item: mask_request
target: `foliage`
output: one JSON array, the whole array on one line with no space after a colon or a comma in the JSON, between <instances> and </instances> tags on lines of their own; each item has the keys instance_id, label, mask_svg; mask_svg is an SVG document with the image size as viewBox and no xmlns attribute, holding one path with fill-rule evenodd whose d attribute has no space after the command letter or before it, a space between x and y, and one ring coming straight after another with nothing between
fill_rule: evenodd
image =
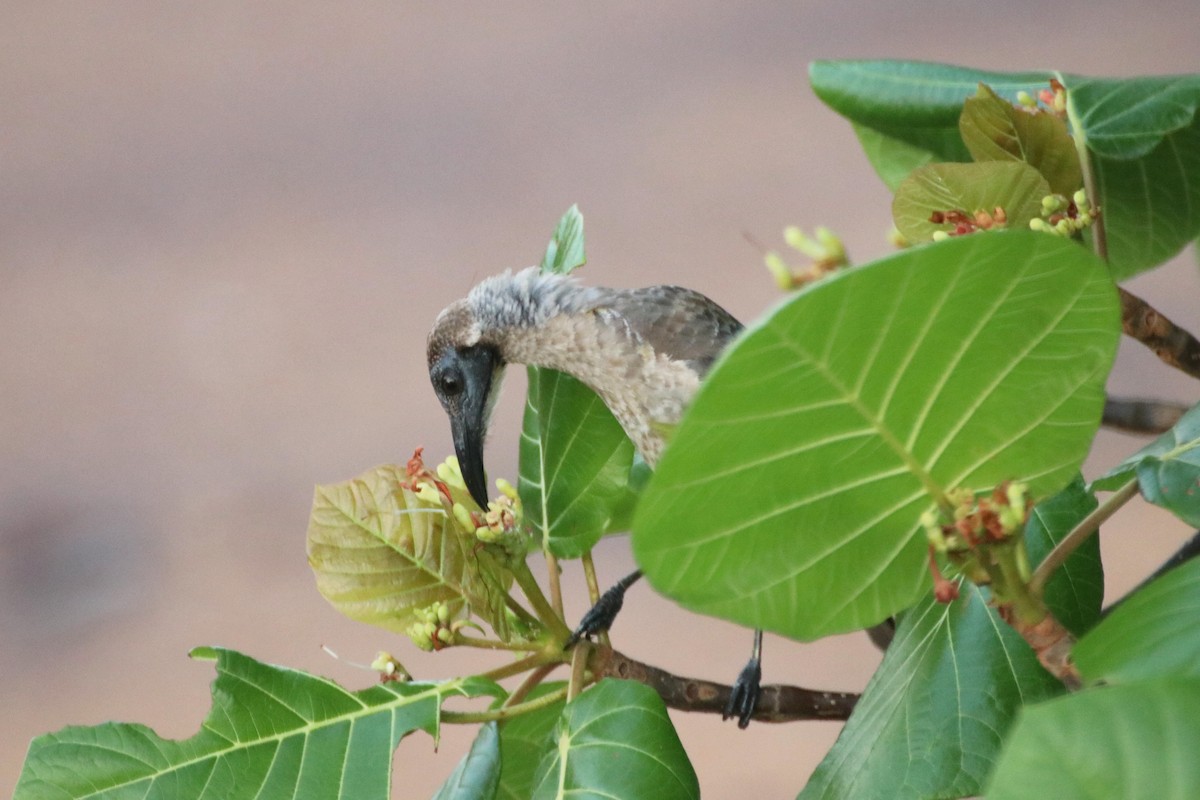
<instances>
[{"instance_id":1,"label":"foliage","mask_svg":"<svg viewBox=\"0 0 1200 800\"><path fill-rule=\"evenodd\" d=\"M500 496L480 508L467 492L453 459L431 470L420 457L317 490L307 541L318 589L347 616L407 634L424 649L476 645L514 656L484 674L418 684L386 653L377 662L385 681L360 692L226 650L200 649L194 655L217 662L212 709L196 736L172 742L137 724L72 727L34 740L17 791L17 797L388 797L392 749L418 728L436 738L441 723L480 724L476 740L438 797L696 797L700 787L659 695L647 685L605 678L587 645L564 652L569 633L556 597L557 559L585 557L602 535L631 526L635 556L655 588L689 608L805 640L897 617L896 637L832 750L800 793L804 798L1086 797L1200 797L1200 771L1193 766L1200 698L1200 641L1194 623L1200 567L1194 560L1151 582L1102 619L1103 569L1094 532L1134 492L1200 526L1200 408L1090 486L1078 474L1098 427L1122 318L1115 282L1159 265L1200 234L1200 76L1100 80L1056 72L997 73L923 63L862 61L814 63L810 74L816 94L848 120L893 197L894 220L912 248L868 264L841 268L841 246L824 233L821 252L840 253L730 345L706 379L652 477L599 397L570 376L531 367L517 489L499 482ZM582 215L572 206L553 235L541 268L565 273L585 264ZM546 597L526 561L540 549L551 568L552 592ZM545 682L552 669L574 659L570 682ZM453 696L469 709L442 707Z\"/></svg>"}]
</instances>

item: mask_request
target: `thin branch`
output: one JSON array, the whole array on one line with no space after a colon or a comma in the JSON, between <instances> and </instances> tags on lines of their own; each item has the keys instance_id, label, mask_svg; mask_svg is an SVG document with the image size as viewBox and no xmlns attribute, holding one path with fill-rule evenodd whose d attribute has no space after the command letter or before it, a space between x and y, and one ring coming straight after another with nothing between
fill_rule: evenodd
<instances>
[{"instance_id":1,"label":"thin branch","mask_svg":"<svg viewBox=\"0 0 1200 800\"><path fill-rule=\"evenodd\" d=\"M1178 326L1139 297L1119 287L1122 310L1122 323L1124 332L1150 349L1165 363L1195 378L1200 378L1200 342L1187 331Z\"/></svg>"},{"instance_id":2,"label":"thin branch","mask_svg":"<svg viewBox=\"0 0 1200 800\"><path fill-rule=\"evenodd\" d=\"M731 686L676 675L632 659L610 648L595 646L592 669L597 678L610 677L637 681L655 689L669 707L684 711L722 714L732 691ZM812 690L793 686L763 685L753 719L760 722L784 722L804 720L846 720L860 697L855 693Z\"/></svg>"},{"instance_id":3,"label":"thin branch","mask_svg":"<svg viewBox=\"0 0 1200 800\"><path fill-rule=\"evenodd\" d=\"M503 703L501 707L510 707L521 703L530 692L545 680L547 676L560 666L562 662L554 662L539 667L528 674Z\"/></svg>"},{"instance_id":4,"label":"thin branch","mask_svg":"<svg viewBox=\"0 0 1200 800\"><path fill-rule=\"evenodd\" d=\"M477 712L464 712L452 711L443 709L440 713L440 722L450 724L474 724L502 720L514 717L552 705L562 700L566 694L566 687L562 687L529 701L513 705L503 705L499 708Z\"/></svg>"},{"instance_id":5,"label":"thin branch","mask_svg":"<svg viewBox=\"0 0 1200 800\"><path fill-rule=\"evenodd\" d=\"M1138 482L1136 478L1131 478L1093 511L1062 539L1058 543L1038 566L1031 577L1028 585L1031 593L1038 598L1043 596L1046 583L1050 577L1083 542L1097 531L1100 526L1138 492Z\"/></svg>"},{"instance_id":6,"label":"thin branch","mask_svg":"<svg viewBox=\"0 0 1200 800\"><path fill-rule=\"evenodd\" d=\"M553 654L542 652L533 654L480 674L481 677L496 681L502 680L532 669L536 669L544 665L561 663L562 659Z\"/></svg>"},{"instance_id":7,"label":"thin branch","mask_svg":"<svg viewBox=\"0 0 1200 800\"><path fill-rule=\"evenodd\" d=\"M1143 399L1121 398L1108 397L1103 411L1102 424L1111 428L1137 434L1161 434L1173 427L1187 410L1187 406L1166 401Z\"/></svg>"}]
</instances>

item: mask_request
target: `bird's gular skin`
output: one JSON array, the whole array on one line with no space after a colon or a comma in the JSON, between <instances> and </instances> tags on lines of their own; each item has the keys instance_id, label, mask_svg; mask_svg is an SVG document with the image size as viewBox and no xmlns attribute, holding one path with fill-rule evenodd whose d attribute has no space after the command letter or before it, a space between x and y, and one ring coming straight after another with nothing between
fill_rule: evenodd
<instances>
[{"instance_id":1,"label":"bird's gular skin","mask_svg":"<svg viewBox=\"0 0 1200 800\"><path fill-rule=\"evenodd\" d=\"M471 495L481 507L487 508L488 496L483 456L488 420L504 365L495 349L487 346L473 346L462 348L447 347L431 365L430 376L434 389L450 420L453 441L463 479Z\"/></svg>"}]
</instances>

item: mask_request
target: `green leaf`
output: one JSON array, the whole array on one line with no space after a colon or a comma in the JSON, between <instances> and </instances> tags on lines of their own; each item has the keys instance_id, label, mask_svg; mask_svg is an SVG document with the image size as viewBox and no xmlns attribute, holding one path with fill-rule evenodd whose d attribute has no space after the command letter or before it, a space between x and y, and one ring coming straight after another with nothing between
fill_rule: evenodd
<instances>
[{"instance_id":1,"label":"green leaf","mask_svg":"<svg viewBox=\"0 0 1200 800\"><path fill-rule=\"evenodd\" d=\"M548 245L541 264L541 272L568 274L586 263L583 216L576 205L572 205L560 220Z\"/></svg>"},{"instance_id":2,"label":"green leaf","mask_svg":"<svg viewBox=\"0 0 1200 800\"><path fill-rule=\"evenodd\" d=\"M493 800L496 796L500 773L500 748L496 722L490 722L482 725L470 749L436 794L433 800Z\"/></svg>"},{"instance_id":3,"label":"green leaf","mask_svg":"<svg viewBox=\"0 0 1200 800\"><path fill-rule=\"evenodd\" d=\"M1061 490L1076 474L1098 426L1119 329L1118 299L1103 264L1083 249L1055 236L1013 231L961 237L844 271L801 291L752 326L721 359L702 386L645 491L635 516L633 542L636 559L657 590L693 610L804 639L867 627L914 603L929 586L921 516L957 487L985 489L1008 479L1025 481L1036 498Z\"/></svg>"},{"instance_id":4,"label":"green leaf","mask_svg":"<svg viewBox=\"0 0 1200 800\"><path fill-rule=\"evenodd\" d=\"M1061 685L1042 669L1030 648L987 604L982 592L970 584L963 584L960 598L947 606L928 596L903 616L892 644L835 744L815 772L799 798L900 800L904 798L959 797L977 794L995 762L1012 719L1022 704L1045 699L1063 691Z\"/></svg>"},{"instance_id":5,"label":"green leaf","mask_svg":"<svg viewBox=\"0 0 1200 800\"><path fill-rule=\"evenodd\" d=\"M1170 571L1128 597L1073 648L1072 657L1087 680L1115 683L1161 677L1183 677L1200 678L1200 629L1196 624L1200 608L1200 559L1193 559Z\"/></svg>"},{"instance_id":6,"label":"green leaf","mask_svg":"<svg viewBox=\"0 0 1200 800\"><path fill-rule=\"evenodd\" d=\"M1069 134L1064 120L1058 115L1042 111L1033 112L1018 108L1000 97L984 84L980 84L976 95L966 101L959 123L961 136L976 161L1017 161L1026 163L1033 167L1046 179L1051 191L1069 197L1083 187L1083 178L1075 143Z\"/></svg>"},{"instance_id":7,"label":"green leaf","mask_svg":"<svg viewBox=\"0 0 1200 800\"><path fill-rule=\"evenodd\" d=\"M530 367L525 414L520 446L519 489L527 519L541 535L544 547L560 558L579 558L623 517L628 520L634 447L603 401L592 390L574 378L552 370Z\"/></svg>"},{"instance_id":8,"label":"green leaf","mask_svg":"<svg viewBox=\"0 0 1200 800\"><path fill-rule=\"evenodd\" d=\"M565 702L558 702L547 707L506 720L500 724L500 748L501 762L500 781L496 795L497 800L527 800L533 793L538 766L549 751L557 747L553 733L563 712ZM563 687L562 681L539 685L529 696L530 700Z\"/></svg>"},{"instance_id":9,"label":"green leaf","mask_svg":"<svg viewBox=\"0 0 1200 800\"><path fill-rule=\"evenodd\" d=\"M404 467L385 464L348 481L316 487L307 536L308 559L321 594L346 617L402 633L417 619L416 612L440 601L459 619L471 612L481 615L503 641L509 641L513 634L504 603L512 575L473 538L462 534L448 522L443 508L424 503L402 485L408 480Z\"/></svg>"},{"instance_id":10,"label":"green leaf","mask_svg":"<svg viewBox=\"0 0 1200 800\"><path fill-rule=\"evenodd\" d=\"M1046 180L1036 169L1022 162L991 161L971 164L944 163L927 165L916 170L897 187L892 209L896 228L911 242L929 241L937 231L952 232L956 228L953 222L935 222L930 219L935 214L958 211L973 219L977 210L992 214L996 208L1004 209L1007 219L1007 228L1026 229L1031 219L1040 215L1043 198L1050 193Z\"/></svg>"},{"instance_id":11,"label":"green leaf","mask_svg":"<svg viewBox=\"0 0 1200 800\"><path fill-rule=\"evenodd\" d=\"M1062 566L1054 572L1045 589L1044 599L1055 617L1075 635L1082 635L1100 619L1104 590L1104 576L1098 536L1091 536L1073 552ZM1024 534L1030 564L1038 565L1061 539L1098 506L1097 500L1086 488L1081 476L1058 494L1036 505L1032 512Z\"/></svg>"},{"instance_id":12,"label":"green leaf","mask_svg":"<svg viewBox=\"0 0 1200 800\"><path fill-rule=\"evenodd\" d=\"M442 701L449 696L503 695L503 690L491 681L468 677L440 683L384 683L353 693L328 680L285 668L263 664L232 650L199 647L193 657L216 660L217 676L212 688L213 706L197 735L181 741L163 739L141 724L108 723L93 727L72 727L36 738L31 745L15 794L15 800L40 800L44 798L176 798L180 797L259 798L389 798L391 755L402 736L421 728L437 739Z\"/></svg>"},{"instance_id":13,"label":"green leaf","mask_svg":"<svg viewBox=\"0 0 1200 800\"><path fill-rule=\"evenodd\" d=\"M1136 475L1143 496L1149 501L1170 511L1193 527L1200 527L1200 404L1187 411L1174 427L1093 483L1094 488L1105 490L1115 489Z\"/></svg>"},{"instance_id":14,"label":"green leaf","mask_svg":"<svg viewBox=\"0 0 1200 800\"><path fill-rule=\"evenodd\" d=\"M903 180L916 169L936 160L936 155L932 150L892 137L864 125L852 123L856 135L870 163L890 190L895 191Z\"/></svg>"},{"instance_id":15,"label":"green leaf","mask_svg":"<svg viewBox=\"0 0 1200 800\"><path fill-rule=\"evenodd\" d=\"M589 388L572 377L553 370L529 367L527 399L519 454L519 491L527 517L542 538L543 547L562 558L578 558L629 515L628 508L632 500L631 471L635 449L603 401ZM541 265L542 271L567 274L586 262L582 214L573 205L559 222Z\"/></svg>"},{"instance_id":16,"label":"green leaf","mask_svg":"<svg viewBox=\"0 0 1200 800\"><path fill-rule=\"evenodd\" d=\"M1200 681L1192 679L1169 679L1079 692L1027 709L1014 727L986 793L988 800L1026 800L1030 798L1054 798L1058 800L1096 800L1119 797L1123 800L1187 800L1200 796L1200 731Z\"/></svg>"},{"instance_id":17,"label":"green leaf","mask_svg":"<svg viewBox=\"0 0 1200 800\"><path fill-rule=\"evenodd\" d=\"M1109 261L1115 278L1121 280L1158 265L1178 254L1200 231L1200 126L1194 124L1165 136L1154 150L1140 158L1127 160L1098 155L1093 157L1098 199L1106 230Z\"/></svg>"},{"instance_id":18,"label":"green leaf","mask_svg":"<svg viewBox=\"0 0 1200 800\"><path fill-rule=\"evenodd\" d=\"M930 63L895 61L838 61L814 63L809 71L814 90L821 99L860 128L876 132L864 141L869 159L889 184L906 164L915 168L914 151L924 151L934 161L966 161L970 159L957 130L960 110L980 82L989 85L1000 97L1013 100L1020 89L1034 94L1056 77L1068 88L1068 114L1074 136L1081 136L1092 157L1092 168L1106 231L1110 269L1120 280L1168 260L1200 234L1200 126L1195 117L1200 98L1200 75L1099 79L1047 71L998 73ZM909 145L894 162L880 158L880 136Z\"/></svg>"},{"instance_id":19,"label":"green leaf","mask_svg":"<svg viewBox=\"0 0 1200 800\"><path fill-rule=\"evenodd\" d=\"M1086 131L1088 148L1098 156L1126 160L1136 159L1149 154L1171 135L1194 125L1197 108L1200 103L1200 75L1174 75L1111 79L1102 79L1071 76L1066 83L1080 130Z\"/></svg>"},{"instance_id":20,"label":"green leaf","mask_svg":"<svg viewBox=\"0 0 1200 800\"><path fill-rule=\"evenodd\" d=\"M975 93L980 82L987 84L1000 94L1014 98L1017 92L1047 86L1052 74L1047 72L997 73L933 63L885 61L816 61L810 67L810 81L817 96L834 110L851 121L862 139L862 129L876 132L863 143L873 165L892 189L897 186L896 175L902 177L921 164L921 159L944 162L967 162L972 158L959 133L959 120L965 100ZM886 151L880 138L890 142Z\"/></svg>"},{"instance_id":21,"label":"green leaf","mask_svg":"<svg viewBox=\"0 0 1200 800\"><path fill-rule=\"evenodd\" d=\"M699 797L698 781L659 695L649 687L635 682L606 679L567 704L556 730L556 746L549 751L538 768L533 798L539 800L569 796L638 800L651 797L661 800Z\"/></svg>"}]
</instances>

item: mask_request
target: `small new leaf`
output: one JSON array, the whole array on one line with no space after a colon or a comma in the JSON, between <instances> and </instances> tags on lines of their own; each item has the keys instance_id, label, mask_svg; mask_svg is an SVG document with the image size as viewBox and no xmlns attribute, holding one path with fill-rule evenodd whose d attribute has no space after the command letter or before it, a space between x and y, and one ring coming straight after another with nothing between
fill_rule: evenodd
<instances>
[{"instance_id":1,"label":"small new leaf","mask_svg":"<svg viewBox=\"0 0 1200 800\"><path fill-rule=\"evenodd\" d=\"M1045 178L1053 192L1069 197L1084 184L1076 148L1063 119L1054 113L1019 109L996 94L990 87L981 83L975 96L966 101L959 122L960 134L975 161L1017 161L1029 164Z\"/></svg>"},{"instance_id":2,"label":"small new leaf","mask_svg":"<svg viewBox=\"0 0 1200 800\"><path fill-rule=\"evenodd\" d=\"M504 642L513 636L504 600L512 577L474 537L465 535L449 522L443 508L422 500L401 485L408 479L403 467L389 465L371 469L352 480L316 487L307 538L308 556L320 593L345 616L401 633L420 618L419 612L441 602L449 608L451 618L462 619L470 612L481 616Z\"/></svg>"},{"instance_id":3,"label":"small new leaf","mask_svg":"<svg viewBox=\"0 0 1200 800\"><path fill-rule=\"evenodd\" d=\"M895 223L901 234L911 242L930 241L937 233L950 235L995 227L1026 229L1030 220L1040 215L1042 198L1049 194L1049 186L1041 174L1027 163L991 161L971 164L947 163L931 164L914 171L897 189L892 208Z\"/></svg>"}]
</instances>

